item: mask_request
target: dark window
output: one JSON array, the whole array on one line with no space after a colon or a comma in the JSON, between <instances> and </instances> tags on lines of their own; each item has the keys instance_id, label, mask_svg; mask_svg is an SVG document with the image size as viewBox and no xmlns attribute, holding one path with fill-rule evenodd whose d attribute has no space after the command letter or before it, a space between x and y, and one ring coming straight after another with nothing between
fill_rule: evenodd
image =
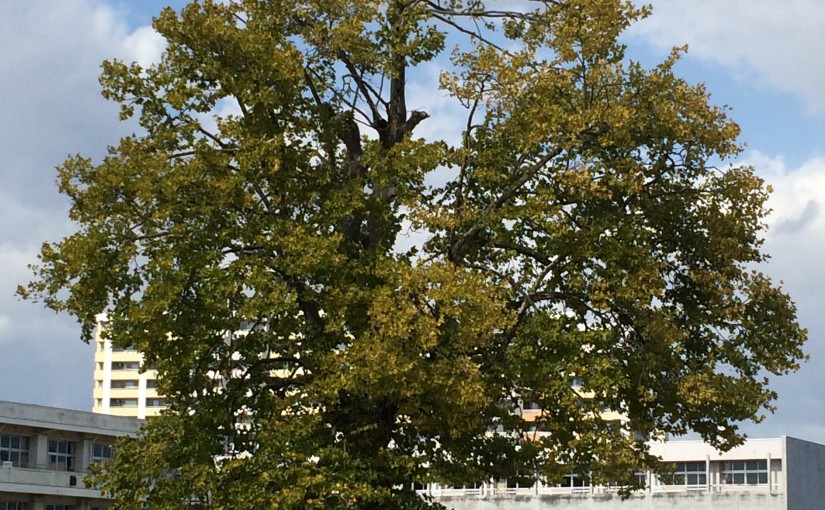
<instances>
[{"instance_id":1,"label":"dark window","mask_svg":"<svg viewBox=\"0 0 825 510\"><path fill-rule=\"evenodd\" d=\"M136 362L112 362L112 370L139 370L140 366L140 362L134 361Z\"/></svg>"},{"instance_id":2,"label":"dark window","mask_svg":"<svg viewBox=\"0 0 825 510\"><path fill-rule=\"evenodd\" d=\"M112 449L111 445L107 444L99 443L92 443L92 449L91 462L98 463L103 462L107 460L111 460L113 458L112 453Z\"/></svg>"},{"instance_id":3,"label":"dark window","mask_svg":"<svg viewBox=\"0 0 825 510\"><path fill-rule=\"evenodd\" d=\"M110 407L137 407L138 403L137 399L110 399Z\"/></svg>"},{"instance_id":4,"label":"dark window","mask_svg":"<svg viewBox=\"0 0 825 510\"><path fill-rule=\"evenodd\" d=\"M574 473L569 473L562 476L562 480L561 487L588 487L589 485L583 477L578 474Z\"/></svg>"},{"instance_id":5,"label":"dark window","mask_svg":"<svg viewBox=\"0 0 825 510\"><path fill-rule=\"evenodd\" d=\"M665 483L671 485L684 485L689 486L706 485L707 479L706 462L678 462L674 464L674 471L672 475L662 477Z\"/></svg>"},{"instance_id":6,"label":"dark window","mask_svg":"<svg viewBox=\"0 0 825 510\"><path fill-rule=\"evenodd\" d=\"M133 389L138 388L139 383L138 380L113 380L111 383L111 389Z\"/></svg>"},{"instance_id":7,"label":"dark window","mask_svg":"<svg viewBox=\"0 0 825 510\"><path fill-rule=\"evenodd\" d=\"M767 460L747 460L745 461L731 461L723 463L722 476L723 482L727 484L746 485L751 485L768 484L769 474Z\"/></svg>"},{"instance_id":8,"label":"dark window","mask_svg":"<svg viewBox=\"0 0 825 510\"><path fill-rule=\"evenodd\" d=\"M6 501L0 500L0 510L28 510L27 504L26 502L12 501Z\"/></svg>"},{"instance_id":9,"label":"dark window","mask_svg":"<svg viewBox=\"0 0 825 510\"><path fill-rule=\"evenodd\" d=\"M8 461L12 462L14 466L18 467L27 465L29 461L29 438L25 436L5 434L7 435L0 435L0 461Z\"/></svg>"},{"instance_id":10,"label":"dark window","mask_svg":"<svg viewBox=\"0 0 825 510\"><path fill-rule=\"evenodd\" d=\"M75 443L67 440L50 440L48 442L48 456L49 468L64 471L74 471L75 467Z\"/></svg>"}]
</instances>

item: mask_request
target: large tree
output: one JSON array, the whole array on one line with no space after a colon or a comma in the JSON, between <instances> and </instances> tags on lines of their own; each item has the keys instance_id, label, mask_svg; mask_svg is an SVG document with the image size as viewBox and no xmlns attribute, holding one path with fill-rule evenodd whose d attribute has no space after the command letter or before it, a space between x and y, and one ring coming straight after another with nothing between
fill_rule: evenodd
<instances>
[{"instance_id":1,"label":"large tree","mask_svg":"<svg viewBox=\"0 0 825 510\"><path fill-rule=\"evenodd\" d=\"M99 312L107 312L106 334L118 345L135 345L158 370L171 411L149 423L139 439L124 443L114 464L99 480L121 508L177 508L183 499L214 508L411 508L427 504L411 491L411 483L435 480L456 484L502 477L555 477L572 469L597 481L625 481L652 462L640 438L693 431L720 448L740 442L739 422L758 419L776 400L767 378L796 369L805 337L789 297L758 270L768 189L752 169L725 162L739 152L738 128L700 85L691 85L673 74L679 52L650 70L628 59L619 38L624 28L648 12L621 0L552 0L496 3L476 0L208 0L160 13L153 26L169 43L160 62L148 68L107 61L101 79L105 96L122 104L122 118L138 117L141 133L122 139L101 163L73 156L59 168L59 187L70 199L78 233L43 247L33 282L19 292L77 317L88 342ZM411 88L454 103L459 129L442 141L418 135L431 118L408 104ZM435 63L443 68L438 89L417 78ZM536 422L522 419L521 402L535 403L541 411ZM606 421L603 409L619 410L626 420Z\"/></svg>"}]
</instances>

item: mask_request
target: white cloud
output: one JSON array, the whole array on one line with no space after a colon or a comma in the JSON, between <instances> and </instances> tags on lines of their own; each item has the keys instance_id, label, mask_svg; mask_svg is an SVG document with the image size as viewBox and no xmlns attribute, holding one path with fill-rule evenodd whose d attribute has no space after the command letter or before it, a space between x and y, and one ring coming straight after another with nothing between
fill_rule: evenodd
<instances>
[{"instance_id":1,"label":"white cloud","mask_svg":"<svg viewBox=\"0 0 825 510\"><path fill-rule=\"evenodd\" d=\"M117 106L103 100L98 80L102 60L115 58L147 64L158 57L162 48L159 36L148 26L130 31L124 17L100 0L28 0L24 2L0 2L0 112L4 113L0 127L0 301L0 373L4 382L27 379L27 385L0 384L0 397L49 405L62 405L83 409L90 408L92 359L89 347L79 342L79 328L69 316L53 314L40 305L20 301L15 295L16 286L32 277L26 265L35 262L38 249L43 240L57 241L73 229L66 213L69 202L56 191L54 168L70 154L80 153L99 160L107 146L135 129L134 123L117 122ZM32 378L32 367L37 367L37 377Z\"/></svg>"},{"instance_id":2,"label":"white cloud","mask_svg":"<svg viewBox=\"0 0 825 510\"><path fill-rule=\"evenodd\" d=\"M825 246L821 243L825 235L825 158L813 158L796 167L789 167L782 157L773 157L757 152L747 154L746 164L751 164L774 190L767 204L773 210L767 219L768 227L763 251L771 256L770 260L760 268L789 293L797 305L799 321L809 331L809 341L804 349L812 358L799 372L775 380L771 386L779 392L778 413L768 417L763 424L745 427L752 436L760 436L786 434L825 443L825 428L810 426L808 418L810 411L822 405L821 395L803 389L825 387L825 372L821 368L825 362L825 344L823 336L825 329L825 317L822 313L821 306L825 297L825 273L822 269L822 262L825 258Z\"/></svg>"},{"instance_id":3,"label":"white cloud","mask_svg":"<svg viewBox=\"0 0 825 510\"><path fill-rule=\"evenodd\" d=\"M804 162L799 168L788 168L782 157L770 157L758 152L749 154L748 163L753 165L759 173L774 190L767 205L773 210L769 217L769 235L772 242L781 242L781 238L791 234L810 234L820 231L825 231L825 216L816 214L825 203L825 158L817 157Z\"/></svg>"},{"instance_id":4,"label":"white cloud","mask_svg":"<svg viewBox=\"0 0 825 510\"><path fill-rule=\"evenodd\" d=\"M128 55L124 59L129 62L134 61L146 68L151 64L159 61L162 53L166 46L165 39L151 27L147 26L139 28L125 38L122 47L123 54Z\"/></svg>"},{"instance_id":5,"label":"white cloud","mask_svg":"<svg viewBox=\"0 0 825 510\"><path fill-rule=\"evenodd\" d=\"M431 115L415 128L414 135L428 140L442 140L453 145L458 145L461 140L461 135L466 126L468 110L461 106L459 102L445 91L438 89L441 67L436 61L419 66L408 73L408 88L407 107L411 110L421 110Z\"/></svg>"},{"instance_id":6,"label":"white cloud","mask_svg":"<svg viewBox=\"0 0 825 510\"><path fill-rule=\"evenodd\" d=\"M825 109L825 89L821 85L825 80L825 52L821 51L825 44L825 3L818 0L787 0L780 2L772 0L653 0L653 16L631 28L630 34L647 39L656 47L663 49L688 43L691 56L735 69L742 79L754 79L783 91L802 95L811 107L818 110Z\"/></svg>"}]
</instances>

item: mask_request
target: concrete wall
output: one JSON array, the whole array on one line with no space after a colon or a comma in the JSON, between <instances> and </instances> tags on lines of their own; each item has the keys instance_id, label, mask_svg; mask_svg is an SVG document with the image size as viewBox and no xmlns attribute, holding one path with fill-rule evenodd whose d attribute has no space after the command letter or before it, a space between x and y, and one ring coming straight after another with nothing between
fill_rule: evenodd
<instances>
[{"instance_id":1,"label":"concrete wall","mask_svg":"<svg viewBox=\"0 0 825 510\"><path fill-rule=\"evenodd\" d=\"M589 496L546 496L524 497L473 498L436 498L437 501L455 510L645 510L786 510L785 494L772 494L768 492L753 492L743 491L720 493L690 493L642 494L623 500L615 495L609 494Z\"/></svg>"},{"instance_id":2,"label":"concrete wall","mask_svg":"<svg viewBox=\"0 0 825 510\"><path fill-rule=\"evenodd\" d=\"M90 412L3 401L0 401L0 424L7 424L38 428L42 428L46 430L57 430L109 436L134 435L138 430L142 422L133 418L126 418L94 414Z\"/></svg>"},{"instance_id":3,"label":"concrete wall","mask_svg":"<svg viewBox=\"0 0 825 510\"><path fill-rule=\"evenodd\" d=\"M787 480L788 510L820 510L825 508L825 446L791 437L786 437L786 460Z\"/></svg>"},{"instance_id":4,"label":"concrete wall","mask_svg":"<svg viewBox=\"0 0 825 510\"><path fill-rule=\"evenodd\" d=\"M720 452L704 442L697 440L675 440L664 442L655 442L650 444L651 453L666 462L703 460L708 458L712 461L720 461L764 459L768 458L781 459L783 454L782 449L784 438L768 438L764 439L748 439L745 444L734 448L726 452Z\"/></svg>"}]
</instances>

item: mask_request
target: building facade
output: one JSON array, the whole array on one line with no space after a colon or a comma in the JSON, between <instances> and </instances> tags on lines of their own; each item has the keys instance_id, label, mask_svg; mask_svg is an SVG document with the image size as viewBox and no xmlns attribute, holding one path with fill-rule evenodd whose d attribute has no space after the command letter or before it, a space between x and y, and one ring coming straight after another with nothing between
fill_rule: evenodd
<instances>
[{"instance_id":1,"label":"building facade","mask_svg":"<svg viewBox=\"0 0 825 510\"><path fill-rule=\"evenodd\" d=\"M651 452L672 465L672 473L663 478L651 473L638 473L648 488L634 492L627 500L619 496L618 487L592 486L578 473L570 473L555 483L538 482L525 486L506 482L482 482L465 487L445 487L434 484L418 488L420 494L455 510L549 510L558 509L583 510L643 509L648 510L819 510L825 507L825 445L788 437L752 440L727 452L720 452L700 441L672 441L651 444ZM116 437L136 434L143 420L131 418L0 401L0 510L106 510L109 502L98 491L84 485L83 477L90 464L111 458Z\"/></svg>"},{"instance_id":2,"label":"building facade","mask_svg":"<svg viewBox=\"0 0 825 510\"><path fill-rule=\"evenodd\" d=\"M735 510L820 510L825 508L825 445L783 436L779 438L749 440L743 445L723 453L700 441L671 441L651 444L651 451L673 466L673 473L667 477L659 477L651 473L639 473L647 485L646 489L634 493L626 500L618 495L618 487L592 486L576 473L570 473L559 483L550 484L538 482L527 487L506 483L481 483L468 487L442 487L434 484L420 489L421 493L454 510L549 510L553 509L588 510L638 509L653 510L704 510L708 509Z\"/></svg>"},{"instance_id":3,"label":"building facade","mask_svg":"<svg viewBox=\"0 0 825 510\"><path fill-rule=\"evenodd\" d=\"M99 415L87 412L0 401L0 510L105 510L109 502L102 497L100 491L84 485L83 478L90 464L111 459L112 446L117 436L135 435L142 421L138 419Z\"/></svg>"},{"instance_id":4,"label":"building facade","mask_svg":"<svg viewBox=\"0 0 825 510\"><path fill-rule=\"evenodd\" d=\"M156 415L167 406L164 397L157 392L157 371L150 369L140 372L143 361L143 355L134 349L114 347L109 339L104 338L102 333L105 323L105 316L99 316L95 336L95 359L93 395L93 413L144 419Z\"/></svg>"}]
</instances>

